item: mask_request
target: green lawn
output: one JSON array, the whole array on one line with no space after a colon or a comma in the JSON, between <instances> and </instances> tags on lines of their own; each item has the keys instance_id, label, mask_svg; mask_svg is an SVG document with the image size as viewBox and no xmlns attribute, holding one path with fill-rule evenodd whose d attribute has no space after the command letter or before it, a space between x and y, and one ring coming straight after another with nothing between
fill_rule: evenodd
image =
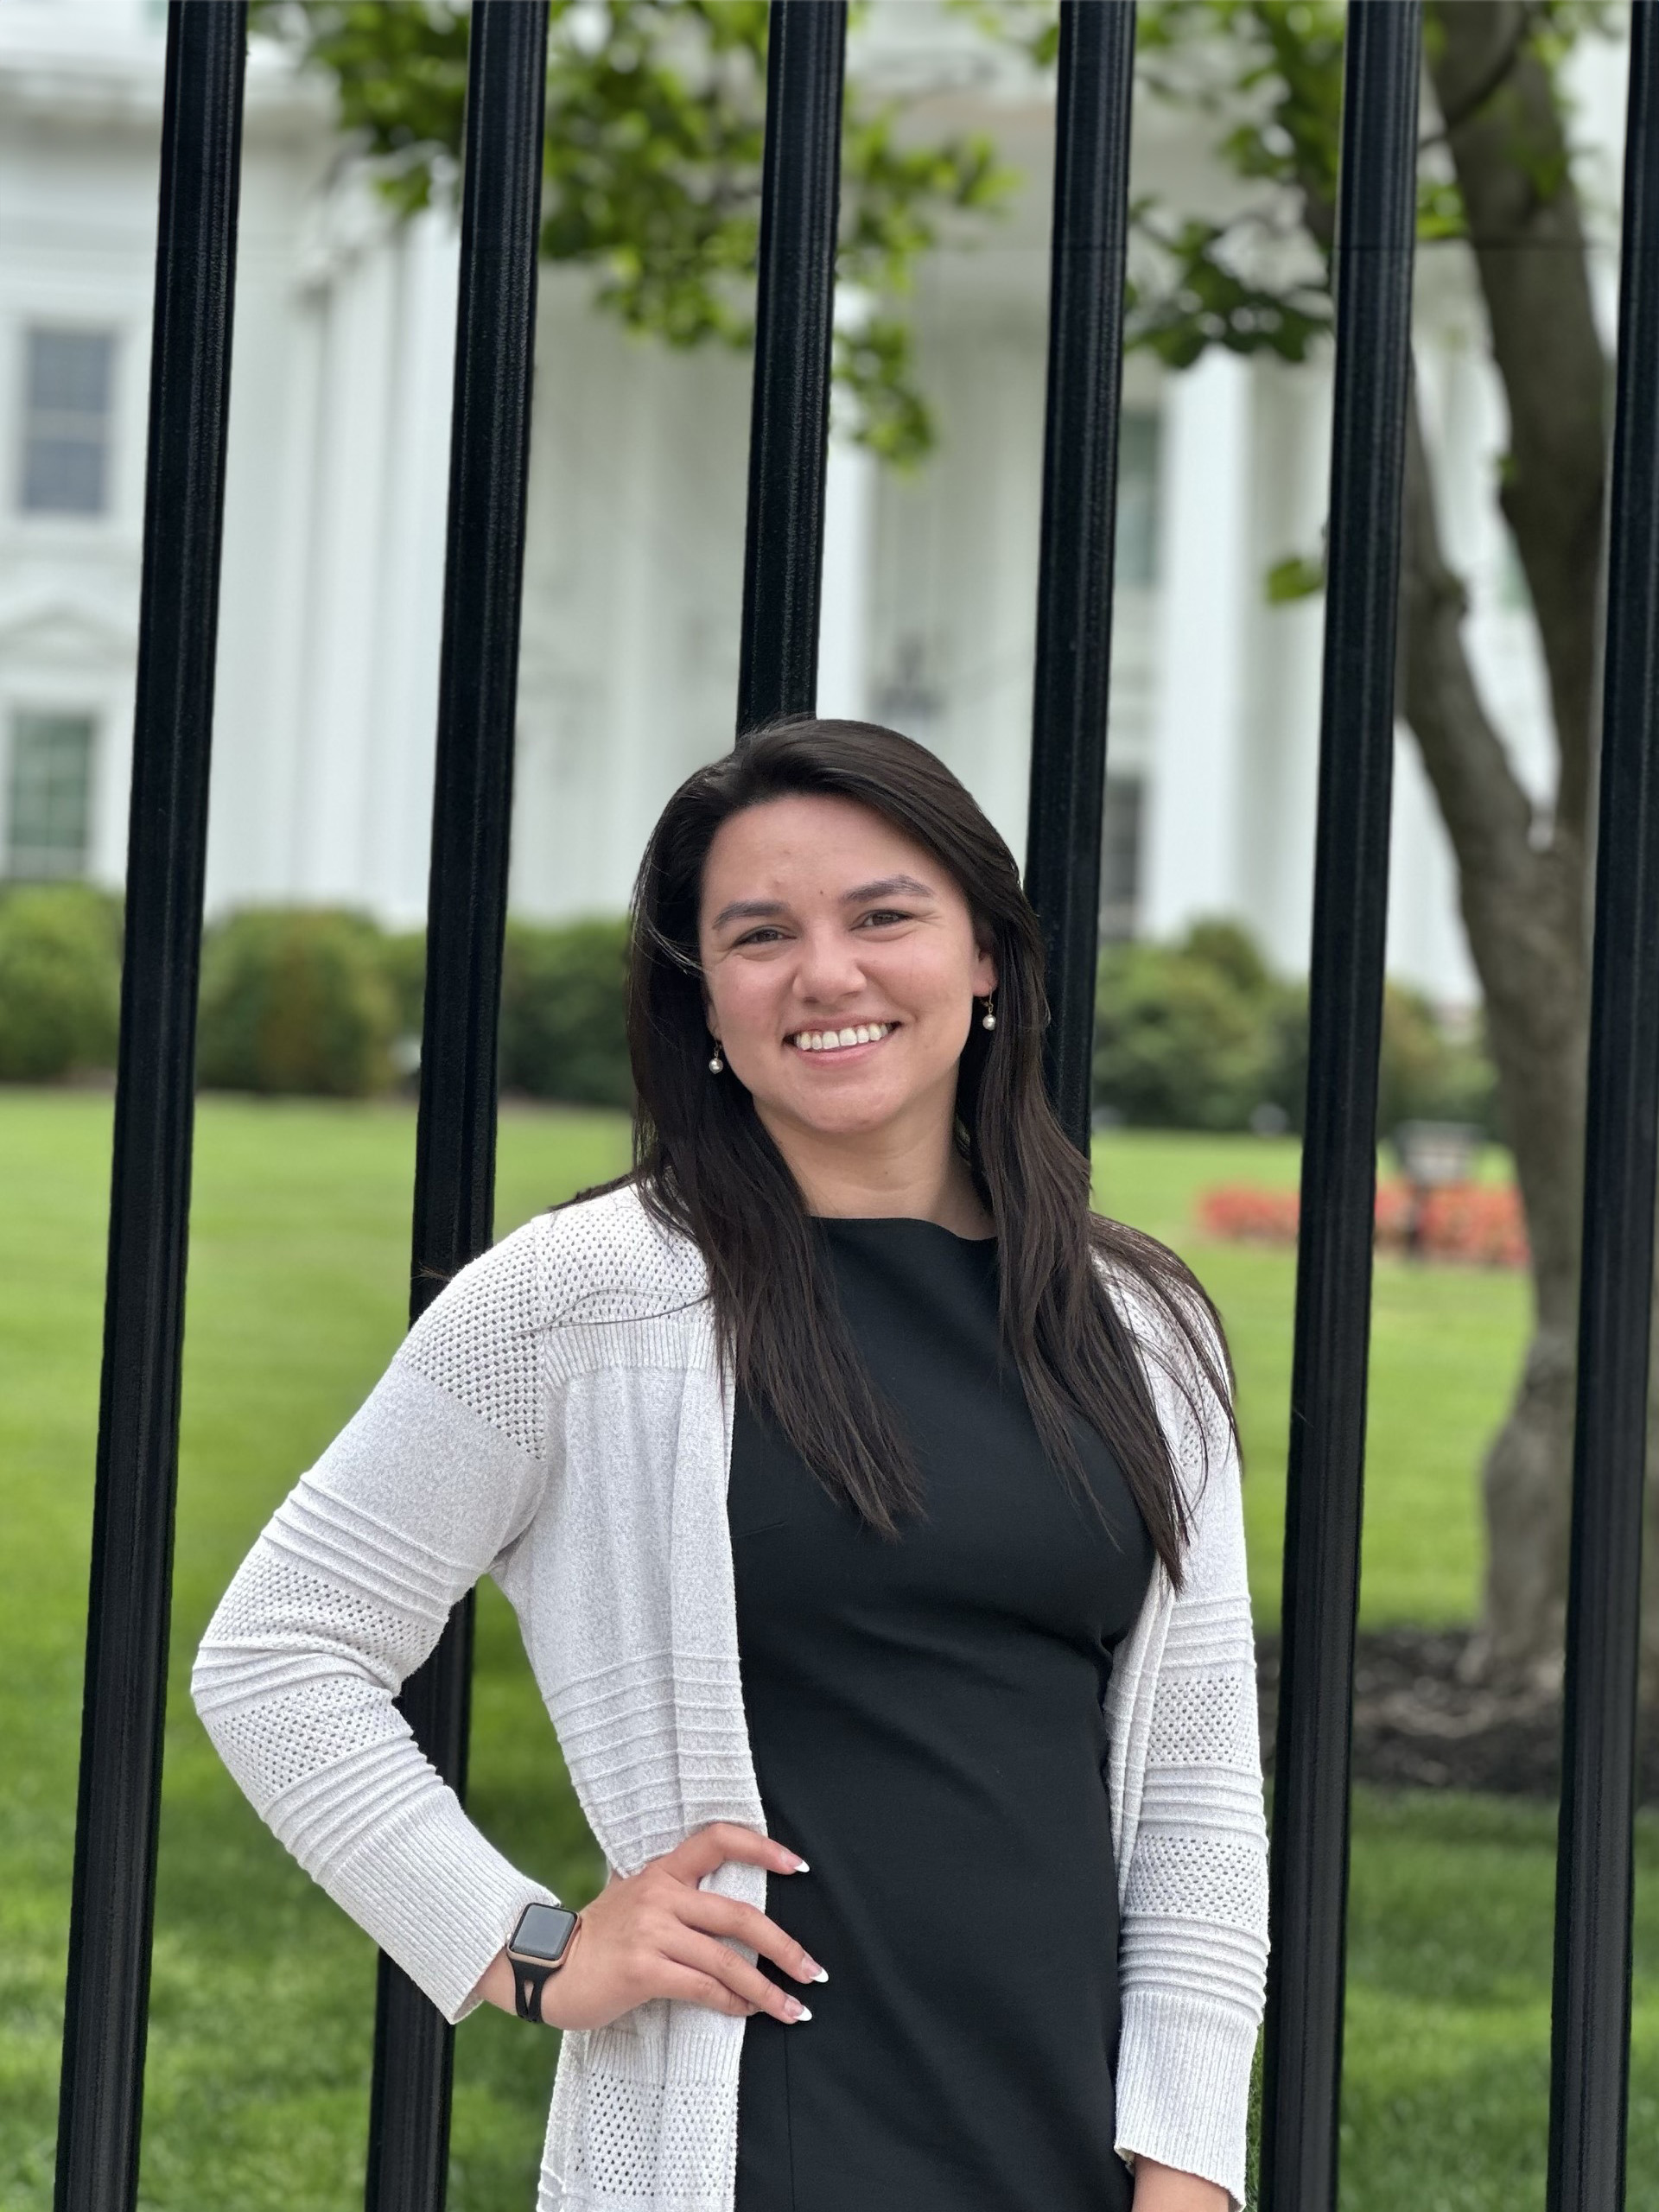
<instances>
[{"instance_id":1,"label":"green lawn","mask_svg":"<svg viewBox=\"0 0 1659 2212\"><path fill-rule=\"evenodd\" d=\"M285 1859L234 1791L198 1728L185 1694L190 1653L219 1592L270 1507L354 1407L397 1341L403 1318L414 1126L404 1107L265 1106L218 1099L203 1105L198 1146L170 1704L143 2203L183 2212L341 2212L359 2201L373 1980L371 1948ZM48 2206L72 1829L108 1155L108 1101L88 1093L0 1096L0 1185L9 1262L0 1277L0 1455L6 1518L0 1578L0 2212ZM1554 1818L1549 1809L1455 1798L1360 1796L1356 1813L1344 2199L1357 2212L1409 2202L1431 2212L1542 2206ZM1478 1451L1512 1379L1525 1313L1518 1279L1379 1267L1363 1606L1368 1620L1452 1621L1468 1615L1478 1585ZM1217 1294L1234 1335L1249 1466L1246 1486L1259 1618L1275 1617L1292 1286L1288 1255L1196 1244L1189 1227L1194 1191L1240 1175L1294 1180L1295 1151L1284 1143L1117 1135L1100 1145L1100 1202L1181 1246ZM520 1861L581 1897L598 1872L502 1604L487 1588L480 1604L472 1804L482 1823ZM518 2212L531 2204L553 2045L492 2012L458 2037L453 2202L458 2212ZM623 1164L626 1132L611 1116L510 1110L503 1120L499 1219L502 1229ZM1630 2203L1659 2209L1659 1823L1643 1820Z\"/></svg>"},{"instance_id":2,"label":"green lawn","mask_svg":"<svg viewBox=\"0 0 1659 2212\"><path fill-rule=\"evenodd\" d=\"M1448 1624L1470 1618L1478 1608L1482 1554L1478 1471L1484 1442L1499 1421L1519 1370L1529 1300L1520 1274L1414 1264L1382 1255L1376 1265L1365 1523L1362 1568L1362 1620L1366 1624ZM1238 1376L1254 1605L1260 1626L1278 1620L1294 1306L1294 1261L1287 1252L1205 1242L1192 1231L1195 1194L1215 1184L1238 1180L1294 1186L1300 1153L1292 1141L1122 1132L1096 1140L1096 1193L1099 1206L1147 1230L1183 1253L1214 1296L1230 1331Z\"/></svg>"}]
</instances>

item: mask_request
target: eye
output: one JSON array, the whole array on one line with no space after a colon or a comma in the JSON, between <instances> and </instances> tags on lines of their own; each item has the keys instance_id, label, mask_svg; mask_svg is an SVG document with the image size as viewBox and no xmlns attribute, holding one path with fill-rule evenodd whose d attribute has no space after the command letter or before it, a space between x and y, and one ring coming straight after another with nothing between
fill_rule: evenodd
<instances>
[{"instance_id":1,"label":"eye","mask_svg":"<svg viewBox=\"0 0 1659 2212\"><path fill-rule=\"evenodd\" d=\"M867 922L883 924L905 921L913 918L906 911L890 909L877 909L870 911L860 918L859 927Z\"/></svg>"},{"instance_id":2,"label":"eye","mask_svg":"<svg viewBox=\"0 0 1659 2212\"><path fill-rule=\"evenodd\" d=\"M784 933L774 925L764 925L745 933L734 941L734 946L761 944L781 938Z\"/></svg>"}]
</instances>

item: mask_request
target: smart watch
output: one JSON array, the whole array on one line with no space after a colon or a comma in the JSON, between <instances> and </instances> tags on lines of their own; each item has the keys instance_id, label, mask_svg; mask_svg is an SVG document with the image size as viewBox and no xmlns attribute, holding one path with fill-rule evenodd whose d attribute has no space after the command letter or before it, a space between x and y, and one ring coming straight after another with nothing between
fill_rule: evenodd
<instances>
[{"instance_id":1,"label":"smart watch","mask_svg":"<svg viewBox=\"0 0 1659 2212\"><path fill-rule=\"evenodd\" d=\"M540 2024L543 1992L546 1980L568 1961L582 1926L580 1914L562 1905L535 1902L526 1906L505 1948L513 1971L517 2012L520 2018Z\"/></svg>"}]
</instances>

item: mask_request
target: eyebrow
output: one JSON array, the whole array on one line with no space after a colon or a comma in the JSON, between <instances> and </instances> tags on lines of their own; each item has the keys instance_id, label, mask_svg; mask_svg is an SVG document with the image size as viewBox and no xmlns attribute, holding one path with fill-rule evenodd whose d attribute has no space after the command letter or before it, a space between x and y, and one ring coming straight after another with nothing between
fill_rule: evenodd
<instances>
[{"instance_id":1,"label":"eyebrow","mask_svg":"<svg viewBox=\"0 0 1659 2212\"><path fill-rule=\"evenodd\" d=\"M729 903L716 914L711 926L717 930L734 920L767 918L783 912L782 902L761 900L740 900Z\"/></svg>"},{"instance_id":2,"label":"eyebrow","mask_svg":"<svg viewBox=\"0 0 1659 2212\"><path fill-rule=\"evenodd\" d=\"M896 874L853 887L842 894L839 903L844 906L902 893L929 898L936 896L931 887L906 874ZM717 931L732 921L767 918L785 912L784 901L753 899L730 902L715 916L711 927Z\"/></svg>"},{"instance_id":3,"label":"eyebrow","mask_svg":"<svg viewBox=\"0 0 1659 2212\"><path fill-rule=\"evenodd\" d=\"M842 894L841 904L860 903L868 899L903 893L926 897L935 896L931 887L907 875L900 874L873 881L854 888Z\"/></svg>"}]
</instances>

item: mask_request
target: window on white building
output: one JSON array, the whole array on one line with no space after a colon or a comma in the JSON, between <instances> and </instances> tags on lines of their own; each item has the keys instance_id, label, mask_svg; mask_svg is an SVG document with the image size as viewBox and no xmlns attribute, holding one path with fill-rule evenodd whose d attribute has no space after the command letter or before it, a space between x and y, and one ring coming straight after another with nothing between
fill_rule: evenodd
<instances>
[{"instance_id":1,"label":"window on white building","mask_svg":"<svg viewBox=\"0 0 1659 2212\"><path fill-rule=\"evenodd\" d=\"M93 719L86 715L23 711L13 715L10 729L6 822L6 875L12 880L39 880L79 877L86 873L88 855Z\"/></svg>"},{"instance_id":2,"label":"window on white building","mask_svg":"<svg viewBox=\"0 0 1659 2212\"><path fill-rule=\"evenodd\" d=\"M1120 423L1118 499L1116 550L1116 583L1131 588L1151 589L1156 587L1158 558L1158 474L1160 422L1155 410L1135 409L1124 410Z\"/></svg>"},{"instance_id":3,"label":"window on white building","mask_svg":"<svg viewBox=\"0 0 1659 2212\"><path fill-rule=\"evenodd\" d=\"M100 516L108 509L115 339L110 332L35 327L26 332L20 505L28 513Z\"/></svg>"}]
</instances>

